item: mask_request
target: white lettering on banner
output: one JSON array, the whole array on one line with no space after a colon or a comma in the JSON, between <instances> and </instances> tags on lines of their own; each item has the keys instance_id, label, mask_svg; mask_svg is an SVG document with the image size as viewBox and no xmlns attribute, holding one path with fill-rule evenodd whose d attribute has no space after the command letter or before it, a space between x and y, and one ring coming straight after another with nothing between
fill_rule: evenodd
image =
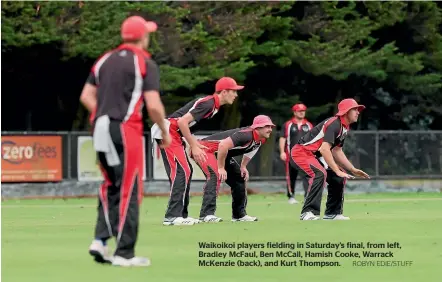
<instances>
[{"instance_id":1,"label":"white lettering on banner","mask_svg":"<svg viewBox=\"0 0 442 282\"><path fill-rule=\"evenodd\" d=\"M77 139L77 177L79 181L102 181L103 177L100 169L98 165L96 153L93 146L93 140L91 136L79 136ZM147 138L143 137L143 157L144 171L143 182L147 179L146 159L145 155L146 149L146 139Z\"/></svg>"},{"instance_id":2,"label":"white lettering on banner","mask_svg":"<svg viewBox=\"0 0 442 282\"><path fill-rule=\"evenodd\" d=\"M153 179L156 180L168 180L168 176L162 159L162 156L156 142L154 142L153 147ZM197 164L194 161L194 160L189 157L190 162L193 168L193 171L192 180L204 180L206 179L204 174ZM196 139L201 139L206 137L209 135L195 135ZM189 146L185 140L186 144L187 152L188 156L190 156L190 151Z\"/></svg>"}]
</instances>

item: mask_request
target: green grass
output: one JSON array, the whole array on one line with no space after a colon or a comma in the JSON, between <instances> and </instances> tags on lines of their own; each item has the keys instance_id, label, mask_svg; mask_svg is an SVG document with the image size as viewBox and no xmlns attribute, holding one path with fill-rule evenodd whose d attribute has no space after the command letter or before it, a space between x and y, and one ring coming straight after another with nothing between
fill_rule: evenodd
<instances>
[{"instance_id":1,"label":"green grass","mask_svg":"<svg viewBox=\"0 0 442 282\"><path fill-rule=\"evenodd\" d=\"M346 195L345 214L351 217L351 221L318 221L302 222L298 220L301 205L288 205L283 195L262 196L264 195L249 196L248 214L259 216L260 222L244 223L230 223L230 197L219 198L218 215L226 219L223 223L181 227L161 225L167 198L145 198L142 206L141 221L137 253L151 257L152 264L149 268L127 269L95 264L86 251L92 238L96 212L96 199L44 200L11 200L2 202L2 281L9 282L13 281L22 282L32 281L57 282L102 281L110 282L137 281L208 281L212 282L257 281L302 281L307 278L311 281L341 282L350 281L408 282L423 279L427 282L441 281L442 269L442 194L432 193ZM402 249L382 249L381 251L393 251L395 258L310 258L305 260L326 261L337 261L342 265L338 267L271 267L198 267L199 242L213 242L257 243L278 242L297 243L355 242L374 243L399 242ZM412 261L412 265L405 267L356 267L351 264L355 261ZM190 215L196 217L199 211L200 197L192 197ZM281 260L292 261L298 258L260 258L261 262ZM300 251L325 251L329 249L304 249Z\"/></svg>"}]
</instances>

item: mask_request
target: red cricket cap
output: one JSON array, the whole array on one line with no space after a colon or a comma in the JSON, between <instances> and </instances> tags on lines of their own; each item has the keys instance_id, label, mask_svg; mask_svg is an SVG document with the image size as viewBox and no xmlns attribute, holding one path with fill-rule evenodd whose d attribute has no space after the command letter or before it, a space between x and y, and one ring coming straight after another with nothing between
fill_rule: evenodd
<instances>
[{"instance_id":1,"label":"red cricket cap","mask_svg":"<svg viewBox=\"0 0 442 282\"><path fill-rule=\"evenodd\" d=\"M299 111L306 111L307 109L307 108L304 104L300 103L301 104L296 104L292 107L292 111L296 112Z\"/></svg>"},{"instance_id":2,"label":"red cricket cap","mask_svg":"<svg viewBox=\"0 0 442 282\"><path fill-rule=\"evenodd\" d=\"M265 115L259 115L254 118L253 123L251 127L252 128L254 129L262 127L269 126L275 127L275 126L269 117Z\"/></svg>"},{"instance_id":3,"label":"red cricket cap","mask_svg":"<svg viewBox=\"0 0 442 282\"><path fill-rule=\"evenodd\" d=\"M157 25L155 22L151 21L147 21L142 18L143 17L137 16L132 16L128 18L122 23L121 30L121 37L125 40L136 40L140 39L147 33L155 32L157 29Z\"/></svg>"},{"instance_id":4,"label":"red cricket cap","mask_svg":"<svg viewBox=\"0 0 442 282\"><path fill-rule=\"evenodd\" d=\"M363 105L359 105L354 99L348 98L350 99L345 99L341 101L338 105L338 113L335 115L340 116L345 115L348 111L354 108L357 108L359 112L360 112L365 109L365 106Z\"/></svg>"},{"instance_id":5,"label":"red cricket cap","mask_svg":"<svg viewBox=\"0 0 442 282\"><path fill-rule=\"evenodd\" d=\"M217 82L215 87L215 91L218 92L224 90L240 90L244 88L244 86L238 85L236 81L232 78L228 77L221 77Z\"/></svg>"}]
</instances>

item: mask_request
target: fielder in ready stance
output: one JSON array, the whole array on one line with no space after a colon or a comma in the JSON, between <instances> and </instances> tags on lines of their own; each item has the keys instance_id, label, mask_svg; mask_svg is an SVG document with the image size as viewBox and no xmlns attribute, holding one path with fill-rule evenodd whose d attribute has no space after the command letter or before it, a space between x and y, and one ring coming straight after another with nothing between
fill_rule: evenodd
<instances>
[{"instance_id":1,"label":"fielder in ready stance","mask_svg":"<svg viewBox=\"0 0 442 282\"><path fill-rule=\"evenodd\" d=\"M281 160L285 162L285 167L287 186L287 195L289 204L297 204L298 202L295 198L295 187L298 174L298 170L290 165L290 151L298 142L301 137L314 127L305 117L305 115L307 108L304 104L297 104L292 107L293 114L293 118L284 123L281 130L279 142L280 156ZM308 181L307 177L302 177L302 179L304 190L304 199L307 194L308 185Z\"/></svg>"},{"instance_id":2,"label":"fielder in ready stance","mask_svg":"<svg viewBox=\"0 0 442 282\"><path fill-rule=\"evenodd\" d=\"M348 133L350 124L357 122L359 114L366 106L360 105L353 99L344 99L338 105L338 111L335 116L327 119L316 126L307 134L303 136L291 151L291 165L307 176L309 180L308 193L303 206L300 218L302 220L319 220L320 210L323 190L328 182L328 195L326 205L326 210L323 219L330 220L348 220L349 218L343 215L344 189L346 181L355 177L348 174L338 166L338 164L352 174L364 178L370 177L363 171L354 167L347 158L342 149L345 139Z\"/></svg>"},{"instance_id":3,"label":"fielder in ready stance","mask_svg":"<svg viewBox=\"0 0 442 282\"><path fill-rule=\"evenodd\" d=\"M92 113L94 150L98 153L100 166L104 180L99 190L99 199L98 216L95 231L95 238L89 248L89 252L98 263L111 263L118 266L150 266L150 259L135 256L135 247L138 235L139 215L139 206L142 200L143 192L143 126L141 110L144 98L150 118L159 124L162 134L163 141L162 146L167 147L170 143L170 137L164 125L165 111L159 95L159 72L156 63L150 59L150 55L146 50L149 43L149 33L157 31L157 25L153 22L147 22L141 17L133 16L124 21L121 28L121 33L124 43L115 49L104 54L95 63L83 89L80 99L84 106ZM116 248L114 256L110 256L106 241L114 235L116 239Z\"/></svg>"},{"instance_id":4,"label":"fielder in ready stance","mask_svg":"<svg viewBox=\"0 0 442 282\"><path fill-rule=\"evenodd\" d=\"M197 219L188 217L189 193L193 170L185 149L186 144L182 138L184 137L189 144L191 153L196 161L203 163L207 160L207 156L204 150L206 147L199 143L192 133L198 129L198 123L203 120L212 118L218 111L222 105L232 104L238 95L236 90L242 90L244 86L237 85L236 81L229 77L223 77L216 82L215 89L215 94L200 98L195 99L168 116L167 122L172 140L170 147L161 150L162 157L169 179L171 187L170 196L164 220L162 225L191 225L201 222ZM158 129L155 124L151 129L152 137L161 145L161 137L158 133Z\"/></svg>"},{"instance_id":5,"label":"fielder in ready stance","mask_svg":"<svg viewBox=\"0 0 442 282\"><path fill-rule=\"evenodd\" d=\"M232 221L258 221L256 217L249 216L246 211L247 199L246 183L249 178L249 173L247 169L247 165L259 149L262 144L270 137L274 125L268 116L260 115L255 117L252 125L248 127L234 129L214 134L202 139L198 141L208 149L204 149L207 156L207 161L203 162L197 161L196 162L205 175L206 181L204 188L203 202L200 212L200 219L204 222L219 222L223 220L215 215L217 198L221 182L225 181L231 188L232 198ZM243 155L240 166L234 158L234 157Z\"/></svg>"}]
</instances>

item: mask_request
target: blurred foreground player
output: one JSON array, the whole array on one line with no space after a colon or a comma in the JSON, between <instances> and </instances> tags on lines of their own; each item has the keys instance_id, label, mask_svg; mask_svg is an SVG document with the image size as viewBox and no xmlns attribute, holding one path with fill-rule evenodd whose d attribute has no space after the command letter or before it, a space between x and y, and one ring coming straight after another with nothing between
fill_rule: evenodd
<instances>
[{"instance_id":1,"label":"blurred foreground player","mask_svg":"<svg viewBox=\"0 0 442 282\"><path fill-rule=\"evenodd\" d=\"M284 123L281 130L279 142L280 156L281 160L285 162L285 167L287 186L287 195L289 204L297 204L298 202L295 198L295 187L298 174L298 170L290 165L290 151L298 142L301 137L314 127L305 117L307 107L303 104L297 104L292 107L293 114L293 118ZM308 184L308 177L302 177L302 179L304 190L304 198L307 194Z\"/></svg>"},{"instance_id":2,"label":"blurred foreground player","mask_svg":"<svg viewBox=\"0 0 442 282\"><path fill-rule=\"evenodd\" d=\"M200 213L200 219L204 222L219 222L223 220L215 215L216 207L216 202L221 182L225 181L231 188L232 198L232 221L258 221L256 217L249 216L246 211L247 199L246 183L249 178L249 173L247 169L247 165L259 149L262 144L270 137L274 125L268 116L260 115L255 117L252 125L248 127L233 129L211 135L199 141L202 144L206 147L205 151L207 156L207 161L204 162L196 161L206 177L206 182L204 186L204 192L202 205ZM234 158L234 157L243 155L240 166Z\"/></svg>"},{"instance_id":3,"label":"blurred foreground player","mask_svg":"<svg viewBox=\"0 0 442 282\"><path fill-rule=\"evenodd\" d=\"M193 225L200 222L199 220L188 216L189 194L193 169L186 152L186 144L183 138L189 143L191 153L196 161L203 163L207 160L207 156L204 151L205 147L191 134L198 130L199 123L203 120L211 119L219 110L221 106L233 103L238 95L237 91L243 89L245 86L238 85L234 79L229 77L223 77L216 82L214 94L201 98L195 99L168 116L167 122L172 140L171 146L161 150L162 157L171 188L169 201L167 207L163 224L167 226L174 225ZM151 130L152 137L157 143L161 144L161 137L158 133L158 128L155 124Z\"/></svg>"},{"instance_id":4,"label":"blurred foreground player","mask_svg":"<svg viewBox=\"0 0 442 282\"><path fill-rule=\"evenodd\" d=\"M124 43L100 57L93 66L80 98L81 102L93 115L93 138L94 148L97 152L104 181L99 190L99 199L98 216L95 231L95 238L89 248L89 253L100 263L111 263L118 266L150 266L150 259L135 256L135 247L137 240L139 220L139 206L142 200L143 192L143 126L141 110L144 98L150 118L159 125L163 140L162 146L167 147L170 143L170 137L164 125L165 111L159 95L159 73L157 64L150 59L150 55L146 50L149 43L149 32L156 32L157 26L154 22L148 22L140 17L134 16L126 19L122 24L121 33ZM114 255L110 256L106 243L111 236L116 236L116 249Z\"/></svg>"},{"instance_id":5,"label":"blurred foreground player","mask_svg":"<svg viewBox=\"0 0 442 282\"><path fill-rule=\"evenodd\" d=\"M319 219L323 190L328 182L328 195L326 205L326 210L323 219L332 220L347 220L350 218L343 216L344 187L347 179L354 178L354 176L348 174L338 166L339 165L354 175L364 178L370 177L363 171L354 167L343 152L342 147L347 136L350 124L357 122L359 114L366 106L360 105L353 99L344 99L338 105L338 113L333 117L327 119L316 126L307 134L300 138L299 144L295 145L291 151L291 164L308 177L309 181L308 193L300 217L301 220L318 220Z\"/></svg>"}]
</instances>

